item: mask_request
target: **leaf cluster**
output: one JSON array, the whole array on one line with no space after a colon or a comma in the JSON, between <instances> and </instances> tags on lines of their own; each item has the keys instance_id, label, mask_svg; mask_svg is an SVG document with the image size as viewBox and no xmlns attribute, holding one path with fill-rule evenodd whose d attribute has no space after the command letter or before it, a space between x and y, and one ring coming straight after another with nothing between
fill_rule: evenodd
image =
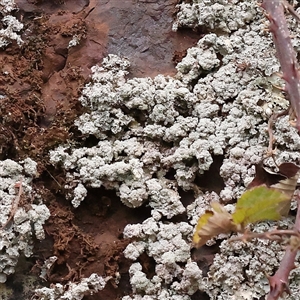
<instances>
[{"instance_id":1,"label":"leaf cluster","mask_svg":"<svg viewBox=\"0 0 300 300\"><path fill-rule=\"evenodd\" d=\"M244 232L248 225L262 221L269 220L276 221L287 215L289 211L291 199L294 193L299 175L299 167L292 163L283 163L278 168L278 172L273 172L264 168L262 164L256 165L256 176L250 184L248 189L237 201L235 210L232 214L227 211L223 205L217 202L211 203L211 209L206 211L200 218L197 224L193 238L193 242L196 247L201 247L210 239L222 233L239 232Z\"/></svg>"},{"instance_id":2,"label":"leaf cluster","mask_svg":"<svg viewBox=\"0 0 300 300\"><path fill-rule=\"evenodd\" d=\"M210 239L217 235L222 233L239 232L243 232L247 225L266 220L279 220L284 212L286 207L290 202L290 197L284 193L274 188L269 188L266 186L258 186L246 191L237 201L235 213L230 214L222 204L215 202L211 203L211 210L206 211L206 213L199 218L193 238L193 242L196 247L201 247Z\"/></svg>"}]
</instances>

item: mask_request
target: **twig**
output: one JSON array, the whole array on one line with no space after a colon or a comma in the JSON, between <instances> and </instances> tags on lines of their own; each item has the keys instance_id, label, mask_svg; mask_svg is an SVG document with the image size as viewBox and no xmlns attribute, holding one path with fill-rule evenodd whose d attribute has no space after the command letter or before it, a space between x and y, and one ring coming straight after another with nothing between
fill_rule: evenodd
<instances>
[{"instance_id":1,"label":"twig","mask_svg":"<svg viewBox=\"0 0 300 300\"><path fill-rule=\"evenodd\" d=\"M298 247L295 248L294 245L289 244L286 248L286 251L278 269L274 275L268 277L270 287L270 291L266 299L269 300L276 300L284 294L284 292L290 294L290 291L288 282L289 282L288 278L290 273L295 267L294 263L296 255L298 251ZM299 245L300 231L300 194L297 195L298 203L298 209L297 213L296 222L293 230L277 230L277 229L267 232L260 233L246 232L242 235L229 239L230 242L237 241L246 241L255 238L259 238L280 241L284 240L284 236L288 236L297 238L298 242L297 244Z\"/></svg>"},{"instance_id":2,"label":"twig","mask_svg":"<svg viewBox=\"0 0 300 300\"><path fill-rule=\"evenodd\" d=\"M269 143L267 151L267 156L270 157L270 156L274 158L274 155L276 151L276 149L273 149L273 145L275 140L273 132L273 127L275 122L279 117L287 114L288 112L288 110L285 110L280 112L274 113L273 113L269 119L268 124L268 125Z\"/></svg>"},{"instance_id":3,"label":"twig","mask_svg":"<svg viewBox=\"0 0 300 300\"><path fill-rule=\"evenodd\" d=\"M300 18L291 5L285 0L263 0L262 6L266 11L266 15L270 22L269 29L273 36L273 39L277 54L282 70L282 77L285 82L285 90L296 118L296 122L295 126L300 133L300 75L298 71L299 67L294 49L292 43L285 16L284 11L286 8L298 21ZM269 277L270 291L267 297L267 300L277 300L284 292L291 293L288 284L288 278L289 274L295 267L294 261L298 250L289 245L287 248L278 270L273 276ZM298 193L298 207L295 226L294 229L296 233L300 232L300 197Z\"/></svg>"},{"instance_id":4,"label":"twig","mask_svg":"<svg viewBox=\"0 0 300 300\"><path fill-rule=\"evenodd\" d=\"M284 237L291 236L289 237L293 236L300 239L300 232L298 232L294 230L281 230L276 229L266 232L259 233L253 232L246 232L239 236L233 237L229 239L229 242L238 241L246 241L251 240L255 238L273 240L280 241L284 240Z\"/></svg>"},{"instance_id":5,"label":"twig","mask_svg":"<svg viewBox=\"0 0 300 300\"><path fill-rule=\"evenodd\" d=\"M274 275L268 278L270 286L270 291L268 295L267 300L277 300L285 292L290 293L289 285L288 282L289 282L288 278L290 273L295 267L294 263L298 249L294 249L290 244L287 248L283 258L280 264L279 268ZM298 191L297 197L297 201L298 207L295 225L294 230L298 235L300 231L300 196Z\"/></svg>"},{"instance_id":6,"label":"twig","mask_svg":"<svg viewBox=\"0 0 300 300\"><path fill-rule=\"evenodd\" d=\"M296 122L295 126L300 132L300 76L298 71L299 67L294 49L292 43L286 20L284 13L286 7L298 20L300 18L291 6L285 0L263 0L262 6L266 11L266 15L270 22L269 29L273 36L273 39L277 54L282 70L282 77L285 82L285 90L296 118Z\"/></svg>"},{"instance_id":7,"label":"twig","mask_svg":"<svg viewBox=\"0 0 300 300\"><path fill-rule=\"evenodd\" d=\"M12 208L11 209L10 214L6 222L5 223L0 229L1 230L5 229L14 216L18 207L20 200L21 195L23 191L22 182L22 178L20 181L15 184L15 187L19 189L18 194L14 200L12 204Z\"/></svg>"}]
</instances>

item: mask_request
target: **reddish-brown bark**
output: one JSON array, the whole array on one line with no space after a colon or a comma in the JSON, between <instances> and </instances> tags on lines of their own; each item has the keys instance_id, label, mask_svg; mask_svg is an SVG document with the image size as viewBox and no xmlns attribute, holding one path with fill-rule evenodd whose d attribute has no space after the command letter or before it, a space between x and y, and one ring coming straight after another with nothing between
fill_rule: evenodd
<instances>
[{"instance_id":1,"label":"reddish-brown bark","mask_svg":"<svg viewBox=\"0 0 300 300\"><path fill-rule=\"evenodd\" d=\"M293 48L291 38L284 13L285 7L295 16L299 19L299 17L290 5L284 0L263 0L262 5L266 12L266 15L270 22L269 29L273 36L273 39L277 54L282 70L282 77L285 81L285 89L296 119L296 128L300 133L300 82L299 67L295 52ZM269 277L270 291L267 300L275 300L282 296L285 292L290 293L288 279L290 272L295 267L294 262L298 249L293 249L292 246L288 246L285 253L278 270L273 276ZM300 205L299 194L298 197L298 210L294 230L299 233L300 230Z\"/></svg>"},{"instance_id":2,"label":"reddish-brown bark","mask_svg":"<svg viewBox=\"0 0 300 300\"><path fill-rule=\"evenodd\" d=\"M266 15L270 22L269 29L273 36L273 39L277 54L282 70L282 77L285 81L285 90L296 118L296 127L300 132L300 75L298 71L299 67L296 57L296 54L293 48L289 31L284 13L285 7L292 11L294 16L298 15L286 1L280 0L263 0L262 5L266 12Z\"/></svg>"}]
</instances>

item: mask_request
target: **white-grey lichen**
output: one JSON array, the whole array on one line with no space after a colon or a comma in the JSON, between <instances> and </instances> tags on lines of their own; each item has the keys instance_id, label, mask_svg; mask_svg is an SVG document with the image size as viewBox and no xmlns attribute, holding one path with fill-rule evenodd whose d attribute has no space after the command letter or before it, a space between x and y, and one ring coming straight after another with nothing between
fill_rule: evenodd
<instances>
[{"instance_id":1,"label":"white-grey lichen","mask_svg":"<svg viewBox=\"0 0 300 300\"><path fill-rule=\"evenodd\" d=\"M106 279L93 272L88 278L84 278L78 283L71 282L67 284L63 285L59 283L55 284L50 288L46 288L46 287L35 290L35 299L44 300L80 300L86 295L92 295L96 293L104 288L106 284Z\"/></svg>"},{"instance_id":2,"label":"white-grey lichen","mask_svg":"<svg viewBox=\"0 0 300 300\"><path fill-rule=\"evenodd\" d=\"M205 281L204 282L204 289L211 299L230 299L234 300L243 299L258 299L267 294L269 290L269 284L265 274L272 275L274 271L279 265L284 253L284 247L276 242L268 240L262 240L258 239L247 243L241 242L230 242L226 240L221 243L220 248L220 253L216 254ZM274 228L275 224L271 222L265 222L255 226L254 232L265 232ZM283 229L292 228L294 219L286 219L277 224ZM299 292L299 287L294 285L292 293L296 298L292 296L284 299L296 299ZM298 280L299 272L291 273L291 281ZM296 264L299 265L299 257Z\"/></svg>"},{"instance_id":3,"label":"white-grey lichen","mask_svg":"<svg viewBox=\"0 0 300 300\"><path fill-rule=\"evenodd\" d=\"M56 256L52 256L48 258L44 261L44 262L41 268L40 274L39 277L46 281L47 279L47 275L49 271L52 267L55 262L57 261L58 257Z\"/></svg>"},{"instance_id":4,"label":"white-grey lichen","mask_svg":"<svg viewBox=\"0 0 300 300\"><path fill-rule=\"evenodd\" d=\"M130 207L137 207L147 202L151 208L152 216L140 224L126 225L123 236L136 239L124 250L125 256L134 261L130 269L130 280L135 295L123 297L123 300L136 299L188 299L199 289L205 292L213 299L251 299L263 297L267 292L268 284L264 276L259 259L263 259L264 270L271 271L277 268L283 251L275 242L257 241L247 244L222 242L221 249L206 275L202 274L200 269L191 259L190 247L193 230L199 216L205 212L212 200L227 202L226 209L234 211L233 201L242 194L255 175L255 165L265 156L269 141L268 130L268 119L273 112L286 109L288 104L278 87L282 84L275 73L280 70L270 34L264 31L263 13L255 1L197 0L180 3L176 26L211 29L212 33L207 34L199 40L196 46L189 49L186 56L177 66L177 74L173 77L159 75L153 78L127 78L129 63L127 59L111 55L104 59L102 66L93 66L91 81L83 90L80 102L89 110L78 118L75 124L84 135L94 137L99 141L96 145L79 148L63 145L50 152L51 163L60 165L67 171L66 186L73 204L76 208L86 196L87 188L115 189L122 202ZM280 118L274 126L277 165L286 161L299 163L300 137L290 125L287 118ZM206 176L216 158L221 158L220 170L215 170L223 181L220 193L210 192L202 193L196 183ZM155 260L155 275L150 279L137 261L143 252ZM181 200L182 190L194 193L195 200L185 208ZM187 222L176 222L172 217L187 213ZM270 226L266 223L254 228L269 230ZM271 167L277 166L271 158L264 161ZM290 286L296 287L297 271ZM287 226L292 227L292 221L287 219Z\"/></svg>"},{"instance_id":5,"label":"white-grey lichen","mask_svg":"<svg viewBox=\"0 0 300 300\"><path fill-rule=\"evenodd\" d=\"M18 21L16 17L10 14L12 11L17 9L17 7L14 1L15 0L1 0L0 3L0 13L1 23L2 23L0 28L0 48L4 48L8 45L13 41L15 40L19 46L22 45L23 41L21 37L18 33L19 32L23 29L23 24L19 21Z\"/></svg>"},{"instance_id":6,"label":"white-grey lichen","mask_svg":"<svg viewBox=\"0 0 300 300\"><path fill-rule=\"evenodd\" d=\"M16 9L17 7L14 0L0 0L0 4L1 10L0 10L2 14L7 14Z\"/></svg>"},{"instance_id":7,"label":"white-grey lichen","mask_svg":"<svg viewBox=\"0 0 300 300\"><path fill-rule=\"evenodd\" d=\"M145 294L152 299L162 299L165 297L164 299L190 299L188 295L191 295L196 292L199 288L199 281L195 280L194 284L191 284L191 281L187 280L190 271L193 273L191 277L199 279L201 278L201 272L195 263L191 263L195 270L194 270L187 265L187 268L183 271L181 269L174 266L167 269L161 265L157 265L156 271L158 275L153 276L150 280L147 276L142 270L142 266L138 263L134 263L130 268L129 272L130 278L130 282L133 288L133 292L138 295L139 294ZM177 281L171 285L166 283L163 277L169 277L172 282L171 276L165 275L166 271L169 275L171 273L176 274L177 279L178 278L182 280L179 282ZM186 281L188 281L188 286L186 285ZM124 297L123 300L128 298Z\"/></svg>"},{"instance_id":8,"label":"white-grey lichen","mask_svg":"<svg viewBox=\"0 0 300 300\"><path fill-rule=\"evenodd\" d=\"M69 42L68 46L68 50L69 49L76 46L80 44L81 38L81 36L76 34L75 34Z\"/></svg>"},{"instance_id":9,"label":"white-grey lichen","mask_svg":"<svg viewBox=\"0 0 300 300\"><path fill-rule=\"evenodd\" d=\"M190 237L193 230L193 227L183 222L175 224L171 223L165 224L162 222L158 222L153 218L149 218L141 224L127 225L124 230L124 237L130 238L134 237L138 238L139 242L134 242L128 245L124 252L125 257L135 260L144 252L155 260L156 264L155 270L156 274L151 280L147 276L142 270L140 263L134 263L129 270L131 284L135 293L142 294L144 293L157 299L161 299L162 295L169 296L165 299L176 299L172 297L183 297L183 299L189 299L188 295L194 294L199 288L202 278L202 273L196 263L190 261ZM180 265L184 262L188 262L184 266ZM180 280L174 282L174 277Z\"/></svg>"},{"instance_id":10,"label":"white-grey lichen","mask_svg":"<svg viewBox=\"0 0 300 300\"><path fill-rule=\"evenodd\" d=\"M9 159L0 162L0 207L1 211L0 224L0 282L5 282L8 275L14 273L18 258L22 255L29 257L32 255L33 247L33 237L40 240L45 239L43 225L50 215L48 208L42 203L38 196L32 191L31 182L37 172L36 168L37 164L29 158L23 161L18 163ZM20 197L30 199L31 204L26 209L20 205ZM23 190L19 196L19 188Z\"/></svg>"},{"instance_id":11,"label":"white-grey lichen","mask_svg":"<svg viewBox=\"0 0 300 300\"><path fill-rule=\"evenodd\" d=\"M236 30L241 27L250 22L258 11L257 5L252 1L240 1L236 0L232 1L224 0L205 0L201 1L198 0L188 1L177 5L178 10L177 19L172 28L177 31L178 27L204 28L211 30L220 30L229 33Z\"/></svg>"},{"instance_id":12,"label":"white-grey lichen","mask_svg":"<svg viewBox=\"0 0 300 300\"><path fill-rule=\"evenodd\" d=\"M202 274L198 267L196 263L192 262L188 262L185 267L184 271L180 270L172 269L172 271L181 281L176 281L168 287L167 286L164 281L161 277L156 275L151 278L153 279L148 279L146 275L142 270L142 266L138 263L134 263L130 268L129 272L130 278L130 282L133 288L133 292L138 295L139 294L145 294L148 296L136 296L132 298L128 296L123 297L122 300L136 299L159 299L190 300L189 296L195 293L199 288L201 280ZM164 268L162 268L163 273ZM159 267L156 269L160 269Z\"/></svg>"},{"instance_id":13,"label":"white-grey lichen","mask_svg":"<svg viewBox=\"0 0 300 300\"><path fill-rule=\"evenodd\" d=\"M200 75L219 66L220 65L220 61L217 56L217 52L216 52L214 47L211 46L215 44L217 38L216 35L209 34L198 41L197 47L188 48L187 52L187 56L182 59L182 61L177 64L176 68L179 72L178 77L181 78L180 74L183 74L182 78L184 83L190 83L194 80L199 78Z\"/></svg>"},{"instance_id":14,"label":"white-grey lichen","mask_svg":"<svg viewBox=\"0 0 300 300\"><path fill-rule=\"evenodd\" d=\"M124 237L138 237L141 241L141 245L143 245L143 250L150 256L154 258L156 262L166 264L172 264L185 261L189 258L190 254L190 245L189 245L191 233L193 232L193 227L186 223L182 222L175 224L171 223L165 224L162 222L158 222L153 218L149 218L141 224L127 225L124 230ZM132 256L130 251L131 247L124 251L126 256ZM148 243L150 239L152 243Z\"/></svg>"},{"instance_id":15,"label":"white-grey lichen","mask_svg":"<svg viewBox=\"0 0 300 300\"><path fill-rule=\"evenodd\" d=\"M84 186L83 184L79 183L74 189L74 198L72 200L72 204L75 208L79 206L81 201L87 196L87 190Z\"/></svg>"}]
</instances>

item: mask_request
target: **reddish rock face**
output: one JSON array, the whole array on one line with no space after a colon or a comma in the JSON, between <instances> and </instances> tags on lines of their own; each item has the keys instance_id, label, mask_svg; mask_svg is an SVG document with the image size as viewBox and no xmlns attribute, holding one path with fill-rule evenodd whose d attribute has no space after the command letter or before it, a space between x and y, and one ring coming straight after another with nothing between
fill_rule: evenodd
<instances>
[{"instance_id":1,"label":"reddish rock face","mask_svg":"<svg viewBox=\"0 0 300 300\"><path fill-rule=\"evenodd\" d=\"M128 57L132 65L131 76L154 76L158 74L174 74L175 70L173 61L174 53L184 51L189 47L196 43L199 37L196 33L189 32L184 34L172 31L173 17L176 11L175 7L178 0L166 0L153 1L149 0L139 1L132 0L122 1L93 0L63 1L39 1L34 5L24 0L16 0L17 4L21 11L30 14L40 12L50 17L47 22L47 26L58 29L57 34L52 40L51 44L55 45L55 52L61 55L67 56L68 63L90 68L94 64L101 62L103 56L110 53ZM67 45L73 34L82 35L83 41L74 49L67 51Z\"/></svg>"},{"instance_id":2,"label":"reddish rock face","mask_svg":"<svg viewBox=\"0 0 300 300\"><path fill-rule=\"evenodd\" d=\"M34 1L16 0L19 10L18 14L27 26L23 37L25 41L31 38L42 39L44 44L39 46L39 52L41 56L40 77L43 81L40 92L45 105L46 112L43 125L47 127L55 118L58 105L67 110L69 99L66 99L70 93L73 97L75 92L82 87L82 83L87 80L90 73L90 67L102 61L103 57L110 53L126 57L131 61L130 77L144 77L149 76L153 77L158 74L172 75L176 73L174 60L180 59L185 50L196 43L199 38L198 34L191 32L172 32L173 15L177 12L175 6L178 0L142 1L130 0L126 1L88 0L69 1ZM75 35L79 40L79 44L74 47L68 47L70 41ZM84 80L77 80L79 75Z\"/></svg>"}]
</instances>

